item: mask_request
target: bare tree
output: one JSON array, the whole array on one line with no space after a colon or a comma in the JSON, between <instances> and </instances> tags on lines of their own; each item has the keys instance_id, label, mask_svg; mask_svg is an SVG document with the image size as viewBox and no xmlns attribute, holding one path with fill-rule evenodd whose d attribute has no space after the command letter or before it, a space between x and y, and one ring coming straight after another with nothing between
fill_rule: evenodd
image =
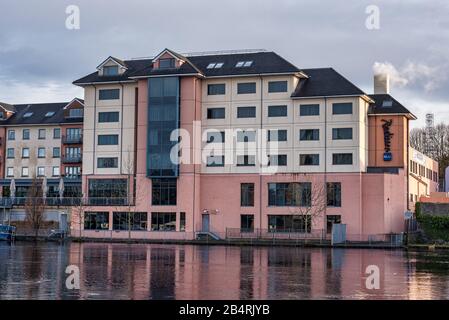
<instances>
[{"instance_id":1,"label":"bare tree","mask_svg":"<svg viewBox=\"0 0 449 320\"><path fill-rule=\"evenodd\" d=\"M324 179L319 179L318 177L305 174L295 173L294 176L294 180L300 183L298 192L295 192L295 200L298 205L290 209L294 215L301 217L304 224L305 233L308 233L308 230L311 229L314 222L323 217L325 213L327 205L327 187Z\"/></svg>"},{"instance_id":2,"label":"bare tree","mask_svg":"<svg viewBox=\"0 0 449 320\"><path fill-rule=\"evenodd\" d=\"M420 128L412 129L410 133L410 143L412 147L435 160L439 163L439 178L444 178L445 167L449 166L449 125L441 123L430 129Z\"/></svg>"},{"instance_id":3,"label":"bare tree","mask_svg":"<svg viewBox=\"0 0 449 320\"><path fill-rule=\"evenodd\" d=\"M25 204L26 220L28 224L34 232L35 238L36 240L43 222L45 205L44 203L42 187L36 178L37 177L33 177L31 185L28 191L26 200Z\"/></svg>"}]
</instances>

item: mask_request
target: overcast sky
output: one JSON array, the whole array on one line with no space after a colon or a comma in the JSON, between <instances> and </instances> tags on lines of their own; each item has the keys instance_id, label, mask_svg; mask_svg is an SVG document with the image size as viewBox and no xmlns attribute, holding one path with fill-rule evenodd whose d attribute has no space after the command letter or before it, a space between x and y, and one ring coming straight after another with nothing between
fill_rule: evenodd
<instances>
[{"instance_id":1,"label":"overcast sky","mask_svg":"<svg viewBox=\"0 0 449 320\"><path fill-rule=\"evenodd\" d=\"M154 56L166 47L182 53L190 52L235 49L265 49L275 51L300 68L333 67L366 92L372 93L373 68L388 71L393 79L391 94L419 117L414 126L424 125L424 113L433 112L437 121L449 121L449 1L393 0L376 1L352 0L317 1L285 0L221 0L187 1L161 0L157 1L141 0L84 0L80 1L50 0L0 0L0 101L11 103L26 103L70 101L74 96L83 97L83 90L72 85L72 81L94 71L96 66L110 55L123 59ZM76 4L80 10L80 30L66 29L66 7ZM369 30L366 26L366 7L375 4L380 10L380 29Z\"/></svg>"}]
</instances>

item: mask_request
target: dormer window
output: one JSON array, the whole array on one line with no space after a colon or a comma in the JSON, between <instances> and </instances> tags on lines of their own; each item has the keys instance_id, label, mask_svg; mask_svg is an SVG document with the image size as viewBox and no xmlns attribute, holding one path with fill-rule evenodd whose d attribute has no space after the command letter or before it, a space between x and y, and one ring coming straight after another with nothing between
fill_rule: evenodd
<instances>
[{"instance_id":1,"label":"dormer window","mask_svg":"<svg viewBox=\"0 0 449 320\"><path fill-rule=\"evenodd\" d=\"M159 59L159 68L161 69L165 69L174 68L175 66L175 59L173 58L165 58L163 59Z\"/></svg>"},{"instance_id":2,"label":"dormer window","mask_svg":"<svg viewBox=\"0 0 449 320\"><path fill-rule=\"evenodd\" d=\"M83 109L77 108L73 108L75 109L69 109L69 117L72 118L82 118L83 116Z\"/></svg>"},{"instance_id":3,"label":"dormer window","mask_svg":"<svg viewBox=\"0 0 449 320\"><path fill-rule=\"evenodd\" d=\"M117 66L104 66L103 69L103 75L106 76L114 76L119 74L119 67Z\"/></svg>"}]
</instances>

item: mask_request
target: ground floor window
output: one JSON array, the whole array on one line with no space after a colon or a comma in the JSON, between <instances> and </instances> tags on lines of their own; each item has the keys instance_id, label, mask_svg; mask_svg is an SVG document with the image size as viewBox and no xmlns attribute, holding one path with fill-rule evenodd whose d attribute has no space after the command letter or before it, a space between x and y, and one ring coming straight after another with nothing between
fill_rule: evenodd
<instances>
[{"instance_id":1,"label":"ground floor window","mask_svg":"<svg viewBox=\"0 0 449 320\"><path fill-rule=\"evenodd\" d=\"M171 212L169 213L154 212L150 215L152 215L151 230L154 231L176 231L176 213Z\"/></svg>"},{"instance_id":2,"label":"ground floor window","mask_svg":"<svg viewBox=\"0 0 449 320\"><path fill-rule=\"evenodd\" d=\"M241 215L241 231L244 232L253 232L254 230L254 215Z\"/></svg>"},{"instance_id":3,"label":"ground floor window","mask_svg":"<svg viewBox=\"0 0 449 320\"><path fill-rule=\"evenodd\" d=\"M86 212L84 216L84 229L87 230L108 230L109 228L109 213L107 212Z\"/></svg>"},{"instance_id":4,"label":"ground floor window","mask_svg":"<svg viewBox=\"0 0 449 320\"><path fill-rule=\"evenodd\" d=\"M113 230L124 230L143 231L147 231L147 212L113 212Z\"/></svg>"},{"instance_id":5,"label":"ground floor window","mask_svg":"<svg viewBox=\"0 0 449 320\"><path fill-rule=\"evenodd\" d=\"M326 220L327 221L326 226L327 233L331 233L332 232L333 224L340 224L341 222L341 215L327 215Z\"/></svg>"},{"instance_id":6,"label":"ground floor window","mask_svg":"<svg viewBox=\"0 0 449 320\"><path fill-rule=\"evenodd\" d=\"M311 232L311 220L310 216L298 215L268 215L268 221L269 231L272 232L307 232L307 233Z\"/></svg>"},{"instance_id":7,"label":"ground floor window","mask_svg":"<svg viewBox=\"0 0 449 320\"><path fill-rule=\"evenodd\" d=\"M125 205L127 201L128 194L127 181L126 179L89 179L89 205Z\"/></svg>"}]
</instances>

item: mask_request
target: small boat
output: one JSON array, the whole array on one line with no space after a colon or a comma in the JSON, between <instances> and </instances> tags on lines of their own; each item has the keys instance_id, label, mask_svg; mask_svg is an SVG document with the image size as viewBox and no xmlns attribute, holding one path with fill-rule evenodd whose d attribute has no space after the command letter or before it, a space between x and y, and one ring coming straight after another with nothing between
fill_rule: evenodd
<instances>
[{"instance_id":1,"label":"small boat","mask_svg":"<svg viewBox=\"0 0 449 320\"><path fill-rule=\"evenodd\" d=\"M14 239L16 232L16 227L12 226L4 225L0 225L0 241L11 241Z\"/></svg>"}]
</instances>

